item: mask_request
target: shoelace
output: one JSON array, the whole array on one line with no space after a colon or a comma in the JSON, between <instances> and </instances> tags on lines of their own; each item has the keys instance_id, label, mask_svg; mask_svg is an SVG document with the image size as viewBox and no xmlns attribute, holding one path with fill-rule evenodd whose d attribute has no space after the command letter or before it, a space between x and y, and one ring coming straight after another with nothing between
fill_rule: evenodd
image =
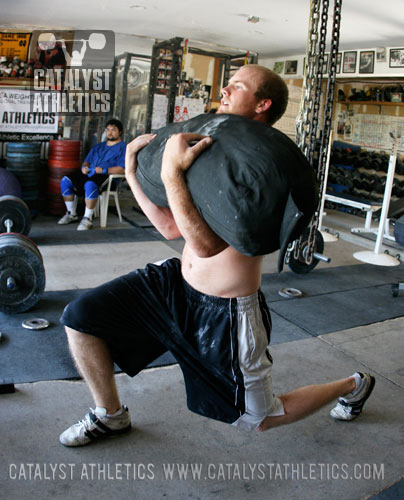
<instances>
[{"instance_id":1,"label":"shoelace","mask_svg":"<svg viewBox=\"0 0 404 500\"><path fill-rule=\"evenodd\" d=\"M83 425L85 429L86 430L90 430L91 426L94 425L90 417L90 414L91 412L92 413L98 418L96 414L94 413L95 411L94 409L90 408L90 412L89 414L86 414L84 418L84 419L77 421L79 422L75 425Z\"/></svg>"}]
</instances>

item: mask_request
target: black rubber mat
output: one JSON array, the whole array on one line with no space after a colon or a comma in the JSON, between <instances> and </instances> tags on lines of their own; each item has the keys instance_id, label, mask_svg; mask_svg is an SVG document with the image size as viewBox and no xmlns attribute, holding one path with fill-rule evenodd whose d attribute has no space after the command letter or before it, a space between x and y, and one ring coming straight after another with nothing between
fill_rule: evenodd
<instances>
[{"instance_id":1,"label":"black rubber mat","mask_svg":"<svg viewBox=\"0 0 404 500\"><path fill-rule=\"evenodd\" d=\"M40 301L33 309L28 312L11 315L0 314L0 330L2 334L2 341L0 341L0 379L12 380L16 383L31 382L44 380L75 379L79 377L70 355L66 337L63 326L58 322L66 304L86 290L67 290L58 292L45 292ZM43 330L29 330L21 326L23 321L34 318L44 318L50 322L50 326ZM174 358L170 353L166 353L148 366L150 367L162 366L176 363ZM116 366L116 372L120 371Z\"/></svg>"},{"instance_id":2,"label":"black rubber mat","mask_svg":"<svg viewBox=\"0 0 404 500\"><path fill-rule=\"evenodd\" d=\"M404 480L402 479L388 488L371 497L368 497L368 500L400 500L404 499Z\"/></svg>"},{"instance_id":3,"label":"black rubber mat","mask_svg":"<svg viewBox=\"0 0 404 500\"><path fill-rule=\"evenodd\" d=\"M404 266L389 268L362 264L345 267L316 269L306 275L300 275L290 272L278 274L267 274L263 276L262 289L267 299L271 312L273 324L271 343L276 344L298 340L386 320L404 315L404 293L395 298L391 294L391 283L404 280ZM66 304L83 292L83 290L67 290L56 292L45 292L38 304L30 312L11 315L0 314L0 330L3 334L3 339L0 343L0 379L12 379L17 383L45 380L77 378L78 374L71 360L63 328L59 323L59 318ZM37 317L45 318L51 323L49 328L37 331L27 330L21 326L22 321ZM279 295L279 289L288 287L300 289L303 293L303 298L287 299ZM174 358L169 353L154 362L152 366L160 366L175 363Z\"/></svg>"},{"instance_id":4,"label":"black rubber mat","mask_svg":"<svg viewBox=\"0 0 404 500\"><path fill-rule=\"evenodd\" d=\"M125 223L124 225L117 227L112 226L104 228L100 228L97 221L94 225L93 229L85 231L77 231L78 223L72 223L68 225L59 225L53 221L51 225L40 224L32 226L29 236L40 248L43 245L49 245L92 244L117 242L115 243L132 242L155 241L159 239L154 234L153 230ZM112 213L111 217L115 217Z\"/></svg>"},{"instance_id":5,"label":"black rubber mat","mask_svg":"<svg viewBox=\"0 0 404 500\"><path fill-rule=\"evenodd\" d=\"M290 336L290 332L299 333L291 326L293 325L301 331L313 336L334 332L399 317L404 315L404 295L393 298L390 284L398 282L404 282L404 266L389 267L375 266L368 264L359 265L316 269L307 274L297 274L290 272L278 274L267 274L263 276L262 287L274 319L274 325L271 342L276 343L294 340ZM282 288L293 288L301 291L303 295L299 298L285 298L278 294ZM275 326L280 317L289 324L286 331L284 322L279 329Z\"/></svg>"}]
</instances>

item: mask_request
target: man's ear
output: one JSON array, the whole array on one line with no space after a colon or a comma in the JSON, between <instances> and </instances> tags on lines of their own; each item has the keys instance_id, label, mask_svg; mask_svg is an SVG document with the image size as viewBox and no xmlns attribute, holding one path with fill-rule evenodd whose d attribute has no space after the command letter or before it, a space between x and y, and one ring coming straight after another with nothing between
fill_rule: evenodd
<instances>
[{"instance_id":1,"label":"man's ear","mask_svg":"<svg viewBox=\"0 0 404 500\"><path fill-rule=\"evenodd\" d=\"M257 113L264 113L269 110L272 104L272 100L269 98L265 98L267 99L262 99L258 104L256 110Z\"/></svg>"}]
</instances>

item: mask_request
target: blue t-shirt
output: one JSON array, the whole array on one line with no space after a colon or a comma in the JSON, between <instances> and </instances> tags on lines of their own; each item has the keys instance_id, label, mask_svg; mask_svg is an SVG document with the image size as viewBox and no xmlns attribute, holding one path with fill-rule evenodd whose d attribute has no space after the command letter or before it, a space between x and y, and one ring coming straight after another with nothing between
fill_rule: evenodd
<instances>
[{"instance_id":1,"label":"blue t-shirt","mask_svg":"<svg viewBox=\"0 0 404 500\"><path fill-rule=\"evenodd\" d=\"M122 141L114 145L108 147L105 141L98 144L92 148L85 159L90 165L90 170L88 174L89 177L94 175L96 166L106 168L117 166L125 167L125 162L126 144Z\"/></svg>"}]
</instances>

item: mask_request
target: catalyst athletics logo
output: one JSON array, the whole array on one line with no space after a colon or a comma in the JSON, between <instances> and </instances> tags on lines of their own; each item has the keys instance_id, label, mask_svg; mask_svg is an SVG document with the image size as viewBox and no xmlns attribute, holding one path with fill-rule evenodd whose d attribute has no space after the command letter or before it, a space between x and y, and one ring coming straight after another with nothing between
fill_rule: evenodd
<instances>
[{"instance_id":1,"label":"catalyst athletics logo","mask_svg":"<svg viewBox=\"0 0 404 500\"><path fill-rule=\"evenodd\" d=\"M34 76L31 86L30 113L68 115L88 115L109 113L112 108L112 93L111 95L115 50L115 35L113 31L107 30L78 30L74 31L58 31L50 32L34 31L32 40L37 40L34 69Z\"/></svg>"}]
</instances>

